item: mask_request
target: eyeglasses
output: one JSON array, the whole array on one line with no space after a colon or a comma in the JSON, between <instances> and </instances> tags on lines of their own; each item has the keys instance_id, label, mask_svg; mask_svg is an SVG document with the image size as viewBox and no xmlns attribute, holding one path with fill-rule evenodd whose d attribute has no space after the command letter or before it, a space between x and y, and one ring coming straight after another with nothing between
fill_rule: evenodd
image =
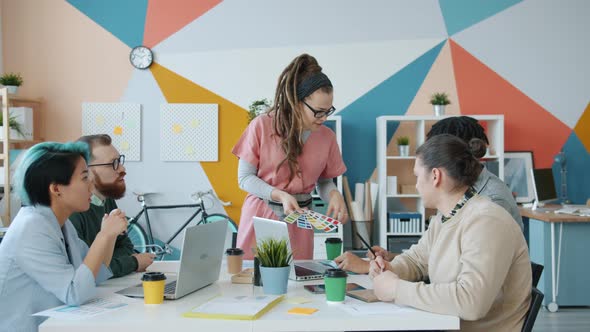
<instances>
[{"instance_id":1,"label":"eyeglasses","mask_svg":"<svg viewBox=\"0 0 590 332\"><path fill-rule=\"evenodd\" d=\"M320 110L316 110L313 108L303 100L301 101L314 113L314 117L317 118L327 117L333 114L336 110L336 109L334 106L330 107L330 109L326 111Z\"/></svg>"},{"instance_id":2,"label":"eyeglasses","mask_svg":"<svg viewBox=\"0 0 590 332\"><path fill-rule=\"evenodd\" d=\"M88 167L99 166L112 166L113 170L115 170L116 171L119 167L120 165L124 165L125 161L125 157L124 155L120 155L120 156L112 161L113 162L108 163L94 164L88 165Z\"/></svg>"}]
</instances>

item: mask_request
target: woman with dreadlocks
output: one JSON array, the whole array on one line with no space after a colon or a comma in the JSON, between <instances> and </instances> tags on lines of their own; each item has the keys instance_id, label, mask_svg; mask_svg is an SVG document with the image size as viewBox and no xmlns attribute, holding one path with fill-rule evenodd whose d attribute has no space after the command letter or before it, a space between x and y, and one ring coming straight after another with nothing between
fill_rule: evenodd
<instances>
[{"instance_id":1,"label":"woman with dreadlocks","mask_svg":"<svg viewBox=\"0 0 590 332\"><path fill-rule=\"evenodd\" d=\"M311 205L312 199L310 194L316 186L322 200L329 202L327 214L342 222L347 222L348 216L343 197L334 184L333 179L346 171L334 132L321 124L336 110L333 106L333 86L329 79L323 72L316 59L308 54L302 54L294 59L284 70L279 77L273 105L266 114L259 116L253 120L242 135L232 152L239 158L238 179L240 188L248 192L242 210L237 239L237 245L244 250L246 259L250 259L254 256L251 250L256 245L252 217L259 217L280 220L294 211L301 212ZM289 235L295 259L313 259L313 231L299 228L294 224L289 224Z\"/></svg>"}]
</instances>

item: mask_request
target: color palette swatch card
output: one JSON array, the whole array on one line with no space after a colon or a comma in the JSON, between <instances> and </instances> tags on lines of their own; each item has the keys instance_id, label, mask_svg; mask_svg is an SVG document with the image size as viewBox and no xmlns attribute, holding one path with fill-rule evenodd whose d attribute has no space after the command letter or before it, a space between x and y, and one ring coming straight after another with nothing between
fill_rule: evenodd
<instances>
[{"instance_id":1,"label":"color palette swatch card","mask_svg":"<svg viewBox=\"0 0 590 332\"><path fill-rule=\"evenodd\" d=\"M311 210L305 210L305 213L294 212L285 217L284 221L288 223L297 223L298 228L311 229L315 228L327 232L333 231L341 223L335 219Z\"/></svg>"}]
</instances>

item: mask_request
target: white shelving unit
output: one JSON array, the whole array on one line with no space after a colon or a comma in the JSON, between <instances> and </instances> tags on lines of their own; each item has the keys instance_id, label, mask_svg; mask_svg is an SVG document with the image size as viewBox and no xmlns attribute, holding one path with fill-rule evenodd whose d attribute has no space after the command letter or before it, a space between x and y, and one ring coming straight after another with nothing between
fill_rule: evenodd
<instances>
[{"instance_id":1,"label":"white shelving unit","mask_svg":"<svg viewBox=\"0 0 590 332\"><path fill-rule=\"evenodd\" d=\"M342 226L338 228L338 233L334 233L314 232L314 259L326 259L325 239L329 237L338 237L344 240L343 236L344 236L343 228ZM338 115L332 115L326 120L327 124L325 124L335 132L340 151L342 154L342 130L341 117ZM342 194L342 176L338 176L336 182L337 188ZM314 197L319 197L318 195L314 195ZM325 204L329 204L326 201Z\"/></svg>"},{"instance_id":2,"label":"white shelving unit","mask_svg":"<svg viewBox=\"0 0 590 332\"><path fill-rule=\"evenodd\" d=\"M9 100L7 90L7 88L1 88L0 92L2 100L2 118L4 124L2 128L3 133L2 146L2 152L0 155L0 159L2 161L4 172L4 187L3 198L7 198L2 203L6 205L2 219L3 226L9 227L10 223L11 212L10 195L11 191L10 176L9 151L10 128L8 124L9 114Z\"/></svg>"},{"instance_id":3,"label":"white shelving unit","mask_svg":"<svg viewBox=\"0 0 590 332\"><path fill-rule=\"evenodd\" d=\"M404 193L399 191L394 195L387 195L387 175L398 176L397 185L415 185L416 181L413 171L413 166L416 158L415 153L417 147L424 143L426 135L435 122L453 116L384 116L378 117L376 121L377 145L377 180L379 184L377 221L378 245L388 249L388 240L392 237L415 236L421 236L426 228L426 220L437 211L425 209L420 195L413 193ZM498 160L498 175L500 179L504 179L504 115L476 115L472 117L479 121L486 130L486 134L490 143L488 153L483 160ZM388 212L416 212L421 213L420 232L402 233L388 230ZM398 157L394 141L397 136L410 136L410 156ZM397 125L395 136L388 137L393 132L388 132L388 126Z\"/></svg>"},{"instance_id":4,"label":"white shelving unit","mask_svg":"<svg viewBox=\"0 0 590 332\"><path fill-rule=\"evenodd\" d=\"M7 125L8 121L3 121L4 126L1 126L0 145L0 161L2 165L3 173L3 178L0 182L0 186L3 190L1 197L0 206L4 206L4 211L1 217L0 227L2 227L2 222L6 228L10 225L12 216L13 217L21 206L11 206L11 193L12 189L11 185L10 160L10 150L28 148L33 145L42 141L39 137L39 110L41 106L41 100L35 99L24 98L8 94L6 88L0 88L0 101L1 105L2 119L9 119L11 114L11 107L18 107L25 106L32 109L33 123L37 125L32 136L33 140L27 140L22 137L15 137L14 130Z\"/></svg>"}]
</instances>

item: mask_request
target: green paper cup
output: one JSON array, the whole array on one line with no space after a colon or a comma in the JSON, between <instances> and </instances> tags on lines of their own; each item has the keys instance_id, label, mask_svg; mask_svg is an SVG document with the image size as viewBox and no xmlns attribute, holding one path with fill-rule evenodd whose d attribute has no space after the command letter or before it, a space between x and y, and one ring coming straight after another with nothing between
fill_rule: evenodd
<instances>
[{"instance_id":1,"label":"green paper cup","mask_svg":"<svg viewBox=\"0 0 590 332\"><path fill-rule=\"evenodd\" d=\"M344 270L340 269L327 269L324 275L324 279L326 299L327 303L342 303L345 298L347 278L347 274Z\"/></svg>"},{"instance_id":2,"label":"green paper cup","mask_svg":"<svg viewBox=\"0 0 590 332\"><path fill-rule=\"evenodd\" d=\"M328 260L332 260L341 255L342 249L342 240L339 238L332 237L326 239L325 242L327 257Z\"/></svg>"}]
</instances>

